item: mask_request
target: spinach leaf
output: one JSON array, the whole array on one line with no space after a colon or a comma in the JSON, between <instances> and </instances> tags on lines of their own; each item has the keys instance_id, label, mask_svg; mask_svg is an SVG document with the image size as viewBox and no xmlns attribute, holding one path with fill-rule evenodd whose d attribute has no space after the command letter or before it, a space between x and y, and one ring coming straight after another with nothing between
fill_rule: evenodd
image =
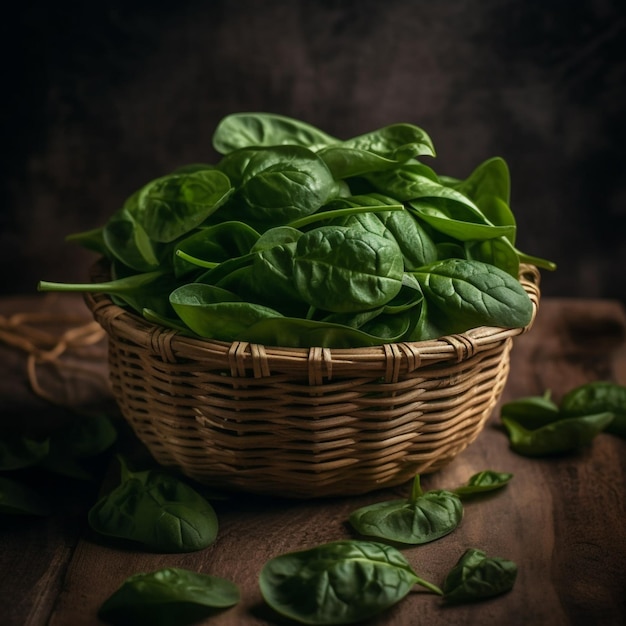
<instances>
[{"instance_id":1,"label":"spinach leaf","mask_svg":"<svg viewBox=\"0 0 626 626\"><path fill-rule=\"evenodd\" d=\"M333 208L342 206L349 207L369 207L373 211L368 213L348 214L344 219L333 219L332 225L351 227L360 227L373 233L394 240L398 245L403 255L405 269L409 271L433 262L437 259L436 245L427 230L407 210L381 211L377 209L382 206L387 205L391 206L396 204L395 199L379 194L373 194L354 196L336 200L328 206Z\"/></svg>"},{"instance_id":2,"label":"spinach leaf","mask_svg":"<svg viewBox=\"0 0 626 626\"><path fill-rule=\"evenodd\" d=\"M214 132L212 143L215 150L219 153L225 155L241 148L252 147L284 145L288 144L302 146L314 151L333 144L340 143L340 141L309 124L286 116L266 113L238 113L229 115L222 119Z\"/></svg>"},{"instance_id":3,"label":"spinach leaf","mask_svg":"<svg viewBox=\"0 0 626 626\"><path fill-rule=\"evenodd\" d=\"M242 220L261 231L274 226L284 225L300 217L307 216L315 212L332 198L336 191L336 183L325 163L312 151L303 147L290 145L259 148L249 160L243 172L241 183L232 201L225 209L237 219Z\"/></svg>"},{"instance_id":4,"label":"spinach leaf","mask_svg":"<svg viewBox=\"0 0 626 626\"><path fill-rule=\"evenodd\" d=\"M233 191L228 177L216 169L172 174L150 181L134 195L135 201L127 205L127 210L146 232L150 240L157 242L172 242L200 225L227 200Z\"/></svg>"},{"instance_id":5,"label":"spinach leaf","mask_svg":"<svg viewBox=\"0 0 626 626\"><path fill-rule=\"evenodd\" d=\"M240 589L232 582L224 578L195 572L185 569L170 567L153 572L136 574L126 579L119 589L106 599L98 611L98 617L111 624L143 626L182 626L208 618L218 610L236 605L240 600Z\"/></svg>"},{"instance_id":6,"label":"spinach leaf","mask_svg":"<svg viewBox=\"0 0 626 626\"><path fill-rule=\"evenodd\" d=\"M144 308L152 309L161 314L168 314L170 310L168 299L168 295L175 284L174 277L166 272L160 270L158 271L134 274L109 281L97 283L69 284L40 281L38 291L59 291L93 293L105 293L115 297L117 301L130 307L140 314Z\"/></svg>"},{"instance_id":7,"label":"spinach leaf","mask_svg":"<svg viewBox=\"0 0 626 626\"><path fill-rule=\"evenodd\" d=\"M226 341L235 341L251 326L260 320L267 318L278 318L283 317L279 312L264 306L240 301L239 297L220 287L195 283L181 286L170 294L170 301L175 311L188 327L201 337L210 338Z\"/></svg>"},{"instance_id":8,"label":"spinach leaf","mask_svg":"<svg viewBox=\"0 0 626 626\"><path fill-rule=\"evenodd\" d=\"M560 409L564 416L573 417L604 412L611 412L614 416L613 421L606 427L605 431L626 438L626 386L607 381L594 381L577 387L571 390L562 397L560 404Z\"/></svg>"},{"instance_id":9,"label":"spinach leaf","mask_svg":"<svg viewBox=\"0 0 626 626\"><path fill-rule=\"evenodd\" d=\"M498 237L481 241L464 241L464 258L474 260L490 264L504 271L517 280L520 268L520 258L516 250L505 237Z\"/></svg>"},{"instance_id":10,"label":"spinach leaf","mask_svg":"<svg viewBox=\"0 0 626 626\"><path fill-rule=\"evenodd\" d=\"M496 198L506 205L510 202L510 173L507 163L500 157L492 157L477 166L474 170L465 180L459 181L453 185L457 190L472 199L478 206L484 198ZM492 223L501 223L505 222L514 224L515 222L509 210L503 213L491 214L495 218Z\"/></svg>"},{"instance_id":11,"label":"spinach leaf","mask_svg":"<svg viewBox=\"0 0 626 626\"><path fill-rule=\"evenodd\" d=\"M38 440L15 434L6 435L0 440L0 470L15 470L33 466L38 464L42 459L48 455L50 447L50 442L49 438Z\"/></svg>"},{"instance_id":12,"label":"spinach leaf","mask_svg":"<svg viewBox=\"0 0 626 626\"><path fill-rule=\"evenodd\" d=\"M463 516L463 508L459 497L453 492L441 490L422 492L419 474L414 479L410 498L381 502L359 508L349 516L349 522L360 534L407 544L421 544L433 541L453 531L459 524Z\"/></svg>"},{"instance_id":13,"label":"spinach leaf","mask_svg":"<svg viewBox=\"0 0 626 626\"><path fill-rule=\"evenodd\" d=\"M238 257L249 252L260 237L259 233L243 222L227 221L212 226L200 228L176 244L173 257L173 268L176 276L180 277L197 269L197 265L186 261L179 251L190 257L200 258L217 264L234 257Z\"/></svg>"},{"instance_id":14,"label":"spinach leaf","mask_svg":"<svg viewBox=\"0 0 626 626\"><path fill-rule=\"evenodd\" d=\"M215 512L210 503L184 482L165 472L152 470L132 473L121 459L121 483L110 493L98 501L90 510L88 516L89 525L96 532L103 535L131 541L156 552L189 552L203 549L212 543L217 536L218 522Z\"/></svg>"},{"instance_id":15,"label":"spinach leaf","mask_svg":"<svg viewBox=\"0 0 626 626\"><path fill-rule=\"evenodd\" d=\"M424 130L412 124L401 123L387 126L349 139L342 142L343 147L366 151L394 160L405 161L420 156L435 156L435 150L431 139Z\"/></svg>"},{"instance_id":16,"label":"spinach leaf","mask_svg":"<svg viewBox=\"0 0 626 626\"><path fill-rule=\"evenodd\" d=\"M293 275L293 267L296 248L296 242L291 242L260 251L253 261L250 272L249 282L246 286L246 290L254 299L263 304L280 311L283 315L300 316L305 316L309 306L302 298L296 286Z\"/></svg>"},{"instance_id":17,"label":"spinach leaf","mask_svg":"<svg viewBox=\"0 0 626 626\"><path fill-rule=\"evenodd\" d=\"M313 307L333 312L353 312L379 306L391 300L402 289L403 265L401 252L396 242L363 230L340 227L320 227L306 233L298 240L294 259L293 274L296 287L301 297Z\"/></svg>"},{"instance_id":18,"label":"spinach leaf","mask_svg":"<svg viewBox=\"0 0 626 626\"><path fill-rule=\"evenodd\" d=\"M380 326L370 327L365 324L359 329L343 324L317 320L289 317L267 317L256 322L241 332L240 340L265 345L278 346L348 348L358 346L364 347L399 341L410 329L411 321L404 316L398 316L392 321L388 316L387 323Z\"/></svg>"},{"instance_id":19,"label":"spinach leaf","mask_svg":"<svg viewBox=\"0 0 626 626\"><path fill-rule=\"evenodd\" d=\"M160 255L159 244L151 240L144 228L140 225L127 207L129 203L136 202L136 193L127 202L125 206L111 216L103 228L102 238L106 248L106 256L116 259L126 266L140 272L151 272L159 269L160 263Z\"/></svg>"},{"instance_id":20,"label":"spinach leaf","mask_svg":"<svg viewBox=\"0 0 626 626\"><path fill-rule=\"evenodd\" d=\"M461 197L463 201L471 205L471 201L454 191L441 185L437 175L431 168L419 162L410 161L395 168L382 170L368 174L364 178L373 185L375 190L402 202L406 202L425 195L429 196L444 195L455 198Z\"/></svg>"},{"instance_id":21,"label":"spinach leaf","mask_svg":"<svg viewBox=\"0 0 626 626\"><path fill-rule=\"evenodd\" d=\"M381 156L366 150L347 147L343 145L326 147L317 153L326 164L335 179L342 179L359 176L384 169L392 168L398 165L398 161Z\"/></svg>"},{"instance_id":22,"label":"spinach leaf","mask_svg":"<svg viewBox=\"0 0 626 626\"><path fill-rule=\"evenodd\" d=\"M104 415L78 415L68 423L47 433L46 438L37 440L18 435L5 436L0 442L0 470L16 470L29 467L39 467L60 474L81 479L89 479L93 477L79 464L78 460L98 455L112 446L117 437L117 432L111 421Z\"/></svg>"},{"instance_id":23,"label":"spinach leaf","mask_svg":"<svg viewBox=\"0 0 626 626\"><path fill-rule=\"evenodd\" d=\"M513 328L526 326L532 318L532 302L518 281L505 272L491 265L476 261L457 259L445 259L423 267L413 272L420 284L429 306L435 308L446 324L450 332L462 332L474 326L494 326Z\"/></svg>"},{"instance_id":24,"label":"spinach leaf","mask_svg":"<svg viewBox=\"0 0 626 626\"><path fill-rule=\"evenodd\" d=\"M560 454L577 450L591 443L593 439L607 427L613 419L613 414L608 412L591 415L586 415L578 417L562 418L531 430L526 429L514 419L502 416L502 421L508 433L511 447L515 452L527 456L543 456Z\"/></svg>"},{"instance_id":25,"label":"spinach leaf","mask_svg":"<svg viewBox=\"0 0 626 626\"><path fill-rule=\"evenodd\" d=\"M532 396L517 399L503 404L501 408L501 415L514 421L526 429L532 430L556 421L562 417L559 407L551 398L551 393L548 389L543 396Z\"/></svg>"},{"instance_id":26,"label":"spinach leaf","mask_svg":"<svg viewBox=\"0 0 626 626\"><path fill-rule=\"evenodd\" d=\"M82 466L79 460L97 456L110 448L117 439L117 431L108 417L104 415L78 415L66 426L51 433L49 450L47 455L40 460L40 466L55 473L82 480L89 480L93 478L92 474Z\"/></svg>"},{"instance_id":27,"label":"spinach leaf","mask_svg":"<svg viewBox=\"0 0 626 626\"><path fill-rule=\"evenodd\" d=\"M31 488L20 482L15 480L0 476L0 514L17 515L26 515L45 516L51 514L50 505L44 497Z\"/></svg>"},{"instance_id":28,"label":"spinach leaf","mask_svg":"<svg viewBox=\"0 0 626 626\"><path fill-rule=\"evenodd\" d=\"M513 588L517 574L517 565L512 561L499 557L488 557L484 551L471 548L464 553L455 566L448 574L443 585L443 599L446 604L460 604L484 599L500 595L509 591Z\"/></svg>"},{"instance_id":29,"label":"spinach leaf","mask_svg":"<svg viewBox=\"0 0 626 626\"><path fill-rule=\"evenodd\" d=\"M417 576L404 556L394 548L378 542L343 540L325 544L306 550L284 554L270 560L264 565L259 578L261 592L268 605L278 613L297 622L308 624L346 624L368 619L397 603L406 596L414 585L418 584L441 596L441 589Z\"/></svg>"},{"instance_id":30,"label":"spinach leaf","mask_svg":"<svg viewBox=\"0 0 626 626\"><path fill-rule=\"evenodd\" d=\"M492 491L504 487L514 476L510 473L503 473L490 470L484 470L471 476L466 484L456 488L453 492L461 498Z\"/></svg>"}]
</instances>

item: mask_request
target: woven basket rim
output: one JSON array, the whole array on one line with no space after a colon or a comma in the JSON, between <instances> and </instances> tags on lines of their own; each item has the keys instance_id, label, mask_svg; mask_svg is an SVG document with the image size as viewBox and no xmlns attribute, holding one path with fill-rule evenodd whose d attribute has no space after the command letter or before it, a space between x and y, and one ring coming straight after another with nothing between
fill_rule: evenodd
<instances>
[{"instance_id":1,"label":"woven basket rim","mask_svg":"<svg viewBox=\"0 0 626 626\"><path fill-rule=\"evenodd\" d=\"M187 336L176 330L154 324L135 313L116 304L108 295L101 293L85 293L85 303L109 336L121 337L162 355L164 359L172 362L182 355L188 358L213 358L219 360L226 358L232 365L233 375L239 369L242 376L251 368L250 359L255 363L255 377L270 374L263 364L269 360L274 365L297 368L301 364L310 372L312 360L327 366L331 363L335 372L343 366L349 371L356 367L374 370L382 364L394 362L393 369L410 371L428 364L449 360L455 362L460 362L507 339L527 332L532 327L539 307L540 291L540 272L534 265L520 264L519 281L532 302L532 314L529 323L525 327L511 328L480 326L461 333L443 336L437 339L413 342L400 342L353 348L295 347L266 346L243 341L230 342ZM109 274L105 259L100 259L92 268L92 277L104 278Z\"/></svg>"}]
</instances>

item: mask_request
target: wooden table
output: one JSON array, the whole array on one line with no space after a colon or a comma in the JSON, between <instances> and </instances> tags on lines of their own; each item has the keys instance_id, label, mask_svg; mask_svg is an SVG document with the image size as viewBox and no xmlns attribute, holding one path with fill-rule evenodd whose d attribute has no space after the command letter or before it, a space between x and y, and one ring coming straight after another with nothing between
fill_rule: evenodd
<instances>
[{"instance_id":1,"label":"wooden table","mask_svg":"<svg viewBox=\"0 0 626 626\"><path fill-rule=\"evenodd\" d=\"M626 441L607 434L598 435L592 446L577 454L553 459L530 459L511 453L496 410L476 441L441 472L423 477L423 488L449 488L465 482L470 475L485 468L514 473L513 481L501 492L465 503L465 517L455 532L434 543L402 550L423 578L441 584L443 576L468 546L516 561L520 570L514 589L507 595L472 605L444 609L436 596L416 590L388 612L370 621L370 625L462 625L626 625ZM356 497L309 501L295 501L239 495L213 503L221 520L218 538L210 548L191 554L151 554L117 548L94 537L87 527L85 514L99 493L99 482L63 488L64 511L49 518L2 520L0 528L0 623L6 626L66 626L99 624L96 615L99 605L130 575L167 566L183 567L228 578L239 585L243 596L239 605L214 616L205 623L223 626L286 624L264 605L256 581L262 565L274 555L352 536L345 520L357 506L406 494L406 487ZM626 313L618 302L544 298L533 330L515 341L510 377L502 400L540 394L550 388L556 400L570 388L591 380L609 379L626 385ZM29 392L21 351L0 345L0 357L3 424L53 419L58 411ZM6 299L0 303L0 315L22 308L41 309L42 300ZM102 473L106 482L115 471L112 467Z\"/></svg>"}]
</instances>

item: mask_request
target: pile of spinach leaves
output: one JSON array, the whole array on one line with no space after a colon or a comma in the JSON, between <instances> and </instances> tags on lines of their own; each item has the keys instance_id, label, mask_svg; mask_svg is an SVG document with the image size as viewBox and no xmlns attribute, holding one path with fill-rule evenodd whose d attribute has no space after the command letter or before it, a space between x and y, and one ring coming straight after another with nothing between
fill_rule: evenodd
<instances>
[{"instance_id":1,"label":"pile of spinach leaves","mask_svg":"<svg viewBox=\"0 0 626 626\"><path fill-rule=\"evenodd\" d=\"M602 381L589 382L571 389L564 395L558 404L551 397L551 391L547 390L542 396L532 396L521 398L505 403L501 408L501 420L509 439L511 449L522 455L532 457L543 457L575 452L591 444L597 435L603 432L626 438L626 386L609 381Z\"/></svg>"},{"instance_id":2,"label":"pile of spinach leaves","mask_svg":"<svg viewBox=\"0 0 626 626\"><path fill-rule=\"evenodd\" d=\"M510 178L506 162L497 156L482 163L464 180L438 174L422 160L436 155L433 143L422 129L411 124L395 124L343 141L301 121L265 112L228 115L216 126L212 146L221 156L215 164L191 164L151 181L133 193L103 226L67 238L101 254L110 262L111 280L103 283L69 284L40 281L39 290L103 292L147 319L191 335L227 341L238 340L290 347L353 347L432 339L483 325L514 328L526 325L532 317L532 303L518 281L520 261L553 270L554 263L524 254L515 247L516 221L510 207Z\"/></svg>"}]
</instances>

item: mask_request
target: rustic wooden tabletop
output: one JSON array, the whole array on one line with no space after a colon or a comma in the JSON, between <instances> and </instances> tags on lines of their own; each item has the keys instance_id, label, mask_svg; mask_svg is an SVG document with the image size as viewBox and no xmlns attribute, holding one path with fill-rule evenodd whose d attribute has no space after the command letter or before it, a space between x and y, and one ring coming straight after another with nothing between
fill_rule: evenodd
<instances>
[{"instance_id":1,"label":"rustic wooden tabletop","mask_svg":"<svg viewBox=\"0 0 626 626\"><path fill-rule=\"evenodd\" d=\"M504 490L466 502L464 519L454 533L429 544L401 550L422 578L438 583L468 546L516 561L519 569L514 589L502 596L475 604L444 608L437 596L415 590L391 609L371 620L368 625L463 625L488 624L565 626L626 624L626 440L601 433L589 447L577 453L556 458L526 458L511 451L500 423L498 406L479 438L444 469L422 478L424 489L455 487L483 468L513 473L513 479ZM169 566L182 567L231 579L241 588L241 603L202 622L219 626L251 626L287 624L264 604L257 581L262 565L275 555L353 536L346 522L349 513L359 506L407 494L407 486L354 497L301 501L237 494L213 502L221 526L215 543L202 551L184 554L156 554L125 549L94 537L86 522L86 513L117 469L112 460L101 468L100 481L51 480L40 485L62 502L54 514L45 518L0 517L0 623L6 626L73 626L99 624L97 608L128 576ZM551 391L556 401L570 388L594 380L610 380L626 385L626 313L619 303L612 301L543 298L533 330L515 340L510 374L502 401ZM28 379L24 347L6 343L13 312L52 310L82 312L81 306L68 300L46 300L46 309L39 299L6 298L0 302L4 341L0 343L0 393L3 430L19 424L35 425L62 418L63 412L34 394ZM95 377L62 391L76 397L94 392Z\"/></svg>"}]
</instances>

